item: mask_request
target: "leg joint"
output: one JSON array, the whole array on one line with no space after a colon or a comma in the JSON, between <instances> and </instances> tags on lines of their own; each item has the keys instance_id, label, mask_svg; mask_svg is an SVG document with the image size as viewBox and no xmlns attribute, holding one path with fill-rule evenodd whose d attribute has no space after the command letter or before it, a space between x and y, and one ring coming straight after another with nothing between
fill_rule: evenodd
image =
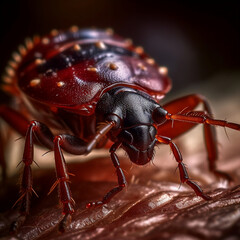
<instances>
[{"instance_id":1,"label":"leg joint","mask_svg":"<svg viewBox=\"0 0 240 240\"><path fill-rule=\"evenodd\" d=\"M57 135L56 137L55 135L53 142L55 143L59 143L60 146L63 142L63 139L61 135Z\"/></svg>"}]
</instances>

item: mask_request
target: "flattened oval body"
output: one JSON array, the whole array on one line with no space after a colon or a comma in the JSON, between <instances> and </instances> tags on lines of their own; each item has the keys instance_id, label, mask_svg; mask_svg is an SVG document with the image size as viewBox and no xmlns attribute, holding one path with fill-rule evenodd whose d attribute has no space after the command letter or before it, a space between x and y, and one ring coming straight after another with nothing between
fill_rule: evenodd
<instances>
[{"instance_id":1,"label":"flattened oval body","mask_svg":"<svg viewBox=\"0 0 240 240\"><path fill-rule=\"evenodd\" d=\"M20 90L31 103L65 109L85 115L92 115L99 99L104 92L116 86L128 86L139 89L147 93L156 99L160 99L170 90L171 84L166 72L161 71L154 61L145 54L142 48L133 46L131 42L120 37L112 34L108 31L88 29L79 30L73 28L67 31L54 31L49 35L42 38L37 38L31 43L19 64L16 73L16 84Z\"/></svg>"}]
</instances>

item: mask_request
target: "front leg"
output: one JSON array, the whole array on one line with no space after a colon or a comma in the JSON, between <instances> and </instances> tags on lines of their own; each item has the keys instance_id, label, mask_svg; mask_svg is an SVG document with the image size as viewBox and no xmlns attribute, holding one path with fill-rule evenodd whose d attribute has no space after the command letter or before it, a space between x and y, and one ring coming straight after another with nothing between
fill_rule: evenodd
<instances>
[{"instance_id":1,"label":"front leg","mask_svg":"<svg viewBox=\"0 0 240 240\"><path fill-rule=\"evenodd\" d=\"M89 143L77 137L70 135L65 134L59 135L54 138L54 151L56 171L57 179L51 188L49 193L53 191L53 190L58 184L59 192L59 196L63 211L62 212L64 216L62 220L59 225L59 231L64 232L66 227L71 223L72 215L74 212L74 207L75 203L72 197L71 191L69 185L70 181L69 178L69 174L67 169L65 160L61 148L67 152L72 154L79 155L87 154L93 150L101 139L111 130L111 128L115 126L115 122L112 121L102 125L100 129L97 132L93 139Z\"/></svg>"},{"instance_id":2,"label":"front leg","mask_svg":"<svg viewBox=\"0 0 240 240\"><path fill-rule=\"evenodd\" d=\"M104 196L102 200L94 202L89 202L86 206L86 208L90 208L94 206L98 206L104 204L108 202L118 193L123 190L123 189L126 185L127 184L123 171L120 166L119 160L115 152L120 145L121 143L119 142L115 142L110 149L111 158L114 166L116 168L116 172L118 179L118 186L112 189Z\"/></svg>"},{"instance_id":3,"label":"front leg","mask_svg":"<svg viewBox=\"0 0 240 240\"><path fill-rule=\"evenodd\" d=\"M183 162L182 156L180 151L175 143L172 142L171 138L166 137L157 135L156 137L159 143L161 143L169 145L176 161L177 161L180 174L180 179L182 183L186 183L187 184L195 191L196 195L201 197L205 200L211 200L211 197L203 193L203 192L200 186L196 183L191 180L190 179L188 175L187 170Z\"/></svg>"},{"instance_id":4,"label":"front leg","mask_svg":"<svg viewBox=\"0 0 240 240\"><path fill-rule=\"evenodd\" d=\"M20 215L17 220L12 223L10 228L10 232L16 232L21 225L25 222L27 215L29 215L32 192L33 192L37 195L33 189L33 181L31 165L34 162L33 157L34 150L33 146L34 140L34 134L39 137L39 141L52 150L53 146L52 142L53 140L53 136L51 132L45 125L41 123L36 121L32 121L29 125L27 131L25 141L25 145L23 155L22 162L24 166L21 178L20 191L20 196L14 205L20 202Z\"/></svg>"},{"instance_id":5,"label":"front leg","mask_svg":"<svg viewBox=\"0 0 240 240\"><path fill-rule=\"evenodd\" d=\"M71 216L74 211L74 201L72 197L69 185L69 173L68 173L64 157L62 153L62 149L69 153L79 155L86 154L92 151L100 140L106 135L111 128L115 126L115 122L110 122L103 125L102 126L91 141L87 142L77 137L63 134L58 136L54 137L49 128L44 124L37 121L32 121L29 126L27 131L23 156L24 170L22 175L22 179L20 191L21 195L18 201L16 201L20 203L20 217L16 221L12 223L10 231L15 232L25 221L26 217L29 213L30 205L30 201L33 190L32 183L32 176L31 165L33 162L33 145L36 140L42 144L49 149L54 150L56 170L57 180L53 186L50 190L50 193L58 184L59 190L59 195L60 201L62 205L64 217L59 226L59 230L63 232L65 228L71 221Z\"/></svg>"},{"instance_id":6,"label":"front leg","mask_svg":"<svg viewBox=\"0 0 240 240\"><path fill-rule=\"evenodd\" d=\"M33 187L33 183L31 166L34 160L33 161L34 142L37 140L49 149L54 150L56 170L57 180L53 186L50 191L52 191L59 183L59 196L63 209L64 218L61 222L59 227L60 231L64 231L64 227L71 219L71 215L74 211L74 203L69 186L69 175L66 166L65 160L62 153L60 145L67 151L71 153L84 154L87 150L88 143L87 143L80 139L73 136L67 135L61 135L54 137L50 130L47 126L40 122L36 121L32 121L29 125L26 135L24 151L22 161L24 165L24 168L21 179L20 192L20 196L16 203L20 203L20 216L11 225L10 232L16 232L21 225L25 222L27 215L29 215L32 192L34 192Z\"/></svg>"}]
</instances>

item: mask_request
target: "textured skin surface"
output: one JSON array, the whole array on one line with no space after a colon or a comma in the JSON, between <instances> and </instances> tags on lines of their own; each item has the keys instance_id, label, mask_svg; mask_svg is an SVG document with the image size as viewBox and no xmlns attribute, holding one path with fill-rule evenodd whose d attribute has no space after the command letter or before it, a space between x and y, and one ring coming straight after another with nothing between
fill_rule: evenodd
<instances>
[{"instance_id":1,"label":"textured skin surface","mask_svg":"<svg viewBox=\"0 0 240 240\"><path fill-rule=\"evenodd\" d=\"M218 181L207 171L204 163L205 153L200 152L184 158L189 167L191 177L201 183L205 191L214 198L208 202L198 197L185 185L180 186L178 173L174 173L176 164L170 155L168 149L155 156L154 165L139 167L130 164L127 159L121 161L129 183L127 189L114 198L111 202L95 209L85 209L85 204L90 200L100 199L105 191L114 186L116 181L113 167L108 157L100 158L81 164L69 164L69 171L77 175L71 178L71 187L76 203L76 212L73 217L72 223L64 234L58 234L57 225L61 218L61 210L56 204L57 199L55 191L49 196L45 196L54 180L54 170L35 170L35 190L39 193L40 199L34 198L32 213L24 225L15 237L23 239L113 239L162 239L226 239L231 236L236 240L239 233L239 224L240 214L239 210L240 196L240 187L233 187L240 183L239 171L240 165L238 157L240 153L237 148L228 144L228 151L221 156L228 161L221 161L221 169L225 169L236 180L232 186L223 181ZM9 239L7 232L9 225L17 213L10 209L1 214L0 224L2 235ZM1 199L5 202L7 196L9 208L16 197L9 198L12 193L16 195L18 191L13 182L13 186L9 186Z\"/></svg>"}]
</instances>

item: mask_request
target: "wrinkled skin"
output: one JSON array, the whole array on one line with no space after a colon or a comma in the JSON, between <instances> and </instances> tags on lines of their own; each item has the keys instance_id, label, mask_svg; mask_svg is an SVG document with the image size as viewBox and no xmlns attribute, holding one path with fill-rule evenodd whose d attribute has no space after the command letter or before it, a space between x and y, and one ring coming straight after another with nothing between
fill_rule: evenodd
<instances>
[{"instance_id":1,"label":"wrinkled skin","mask_svg":"<svg viewBox=\"0 0 240 240\"><path fill-rule=\"evenodd\" d=\"M161 154L157 154L154 161L155 166L151 164L141 167L134 166L126 159L121 161L123 168L126 172L129 184L126 190L114 197L110 203L91 209L86 209L85 205L89 201L100 199L107 190L116 184L114 169L109 158L97 158L91 161L80 164L76 163L69 164L69 171L77 176L71 178L71 187L76 203L76 210L71 223L66 233L60 234L57 230L57 225L61 218L61 209L56 205L57 199L56 189L49 196L45 196L54 180L54 169L44 170L35 169L34 187L40 198L33 197L32 212L25 224L15 236L22 239L110 239L114 238L119 239L182 239L186 237L190 239L225 239L223 237L240 235L240 188L227 185L222 181L218 181L207 171L204 163L205 153L200 151L192 156L185 157L185 161L188 165L193 179L197 179L205 189L214 199L208 202L196 196L191 189L184 185L180 186L177 173L174 173L174 161L167 148L165 152L160 150ZM9 225L15 218L17 211L9 209L16 199L18 190L14 183L1 191L1 209L8 205L0 216L0 226L1 236L9 236L7 232ZM229 157L227 162L221 161L221 170L226 169L234 178L234 186L240 183L239 171L240 165L238 157L240 153L238 149L233 146L229 145L229 152L222 157ZM165 160L162 169L160 169L161 161Z\"/></svg>"}]
</instances>

